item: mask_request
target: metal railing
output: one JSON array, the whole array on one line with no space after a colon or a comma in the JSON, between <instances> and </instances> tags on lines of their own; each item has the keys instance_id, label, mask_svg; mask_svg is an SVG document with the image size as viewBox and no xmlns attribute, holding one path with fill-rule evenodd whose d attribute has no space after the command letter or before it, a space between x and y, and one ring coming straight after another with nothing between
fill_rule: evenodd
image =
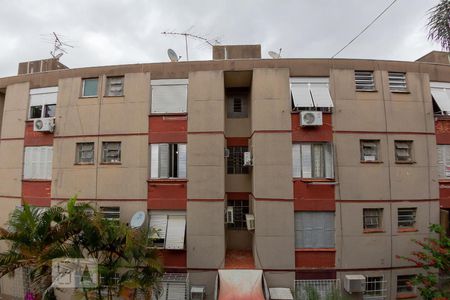
<instances>
[{"instance_id":1,"label":"metal railing","mask_svg":"<svg viewBox=\"0 0 450 300\"><path fill-rule=\"evenodd\" d=\"M161 281L160 286L160 291L159 295L153 295L151 300L183 300L181 299L187 300L190 298L189 291L189 278L187 273L165 273Z\"/></svg>"},{"instance_id":2,"label":"metal railing","mask_svg":"<svg viewBox=\"0 0 450 300\"><path fill-rule=\"evenodd\" d=\"M328 279L324 280L295 280L295 299L298 300L318 299L323 300L327 299L327 296L333 295L335 293L340 293L340 279Z\"/></svg>"}]
</instances>

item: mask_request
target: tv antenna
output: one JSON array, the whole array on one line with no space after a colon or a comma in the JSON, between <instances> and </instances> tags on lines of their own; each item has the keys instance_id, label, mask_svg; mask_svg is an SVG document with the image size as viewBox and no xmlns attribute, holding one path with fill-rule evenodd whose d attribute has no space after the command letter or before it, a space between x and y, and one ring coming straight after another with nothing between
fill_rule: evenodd
<instances>
[{"instance_id":1,"label":"tv antenna","mask_svg":"<svg viewBox=\"0 0 450 300\"><path fill-rule=\"evenodd\" d=\"M53 44L53 50L49 52L53 58L59 60L60 57L68 53L66 49L69 48L74 48L74 46L62 41L62 35L58 35L57 33L53 32L50 35L50 37L44 38L48 42Z\"/></svg>"},{"instance_id":2,"label":"tv antenna","mask_svg":"<svg viewBox=\"0 0 450 300\"><path fill-rule=\"evenodd\" d=\"M279 48L279 52L278 53L273 51L268 51L268 55L272 58L274 59L278 59L281 58L281 54L282 48Z\"/></svg>"},{"instance_id":3,"label":"tv antenna","mask_svg":"<svg viewBox=\"0 0 450 300\"><path fill-rule=\"evenodd\" d=\"M220 44L220 43L217 39L211 40L204 37L186 32L176 32L168 31L164 31L160 33L166 35L171 35L184 36L185 42L185 44L186 60L189 61L188 41L188 38L191 38L195 40L199 40L204 42L210 46L212 46L215 44Z\"/></svg>"}]
</instances>

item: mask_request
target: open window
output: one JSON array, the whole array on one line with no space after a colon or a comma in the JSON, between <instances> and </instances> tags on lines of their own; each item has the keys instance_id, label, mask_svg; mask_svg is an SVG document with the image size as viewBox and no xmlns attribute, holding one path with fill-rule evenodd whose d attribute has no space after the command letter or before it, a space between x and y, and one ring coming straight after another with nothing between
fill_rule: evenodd
<instances>
[{"instance_id":1,"label":"open window","mask_svg":"<svg viewBox=\"0 0 450 300\"><path fill-rule=\"evenodd\" d=\"M302 77L291 77L290 80L290 84L293 107L293 110L315 110L327 112L330 112L334 105L331 96L329 92L329 78L325 77L321 78L321 77L312 78Z\"/></svg>"},{"instance_id":2,"label":"open window","mask_svg":"<svg viewBox=\"0 0 450 300\"><path fill-rule=\"evenodd\" d=\"M450 83L436 82L430 82L431 93L433 101L433 106L434 114L439 115L446 115L450 114Z\"/></svg>"},{"instance_id":3,"label":"open window","mask_svg":"<svg viewBox=\"0 0 450 300\"><path fill-rule=\"evenodd\" d=\"M151 162L150 171L150 178L186 178L186 144L173 144L163 143L161 144L151 144L150 149L150 164Z\"/></svg>"},{"instance_id":4,"label":"open window","mask_svg":"<svg viewBox=\"0 0 450 300\"><path fill-rule=\"evenodd\" d=\"M45 88L30 89L30 99L29 108L28 119L52 118L55 117L58 91L58 87L49 87Z\"/></svg>"},{"instance_id":5,"label":"open window","mask_svg":"<svg viewBox=\"0 0 450 300\"><path fill-rule=\"evenodd\" d=\"M298 178L334 178L334 174L333 151L332 144L328 143L297 143L293 145L292 151L293 159L293 177Z\"/></svg>"},{"instance_id":6,"label":"open window","mask_svg":"<svg viewBox=\"0 0 450 300\"><path fill-rule=\"evenodd\" d=\"M151 211L149 214L150 237L153 241L155 247L167 249L172 250L180 250L184 249L185 234L186 226L186 216L184 212Z\"/></svg>"}]
</instances>

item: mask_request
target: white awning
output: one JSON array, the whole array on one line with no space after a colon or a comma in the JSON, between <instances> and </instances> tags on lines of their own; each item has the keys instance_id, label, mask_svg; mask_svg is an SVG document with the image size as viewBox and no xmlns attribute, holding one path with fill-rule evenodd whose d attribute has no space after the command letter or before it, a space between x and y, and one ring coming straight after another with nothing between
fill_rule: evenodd
<instances>
[{"instance_id":1,"label":"white awning","mask_svg":"<svg viewBox=\"0 0 450 300\"><path fill-rule=\"evenodd\" d=\"M450 112L450 83L434 82L430 82L431 92L432 96L436 103L443 112Z\"/></svg>"},{"instance_id":2,"label":"white awning","mask_svg":"<svg viewBox=\"0 0 450 300\"><path fill-rule=\"evenodd\" d=\"M185 232L186 224L186 216L173 216L169 216L167 227L166 244L165 249L173 249L175 250L180 249L184 249Z\"/></svg>"},{"instance_id":3,"label":"white awning","mask_svg":"<svg viewBox=\"0 0 450 300\"><path fill-rule=\"evenodd\" d=\"M313 78L301 77L294 77L290 79L291 91L295 107L322 107L329 108L334 106L332 100L331 96L329 92L329 79L322 77Z\"/></svg>"},{"instance_id":4,"label":"white awning","mask_svg":"<svg viewBox=\"0 0 450 300\"><path fill-rule=\"evenodd\" d=\"M220 285L219 295L218 300L238 300L242 299L263 300L265 299L263 292L262 286L263 270L239 270L236 269L232 270L218 270L219 275Z\"/></svg>"},{"instance_id":5,"label":"white awning","mask_svg":"<svg viewBox=\"0 0 450 300\"><path fill-rule=\"evenodd\" d=\"M334 106L330 95L329 90L328 84L311 84L310 86L311 92L315 107L324 107L329 108Z\"/></svg>"},{"instance_id":6,"label":"white awning","mask_svg":"<svg viewBox=\"0 0 450 300\"><path fill-rule=\"evenodd\" d=\"M314 107L314 105L308 84L298 83L291 83L291 91L295 107Z\"/></svg>"}]
</instances>

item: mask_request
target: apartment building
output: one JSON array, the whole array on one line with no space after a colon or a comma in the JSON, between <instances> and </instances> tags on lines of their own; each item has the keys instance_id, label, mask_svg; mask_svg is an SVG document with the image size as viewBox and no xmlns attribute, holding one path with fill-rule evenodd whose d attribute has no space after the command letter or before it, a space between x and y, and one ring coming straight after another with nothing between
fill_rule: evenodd
<instances>
[{"instance_id":1,"label":"apartment building","mask_svg":"<svg viewBox=\"0 0 450 300\"><path fill-rule=\"evenodd\" d=\"M448 229L448 212L450 208L450 92L450 65L446 53L434 52L414 62L338 59L261 59L260 45L214 47L212 61L156 63L26 72L17 76L0 78L0 223L4 223L12 209L25 203L41 207L56 205L75 195L98 206L108 217L128 223L135 212L144 211L148 214L147 225L159 230L152 237L161 254L166 271L188 279L190 286L181 298L189 297L191 290L198 296L210 299L236 290L224 291L227 275L241 276L243 282L251 280L248 270L258 270L260 286L276 300L276 288L290 288L293 292L313 283L321 291L339 287L357 297L367 299L417 298L417 292L407 284L409 277L422 271L396 256L407 256L417 248L410 240L428 237L428 224L442 222ZM18 280L3 278L0 287L4 295L20 296ZM349 290L348 282L365 288ZM173 295L178 292L167 288L165 296Z\"/></svg>"}]
</instances>

